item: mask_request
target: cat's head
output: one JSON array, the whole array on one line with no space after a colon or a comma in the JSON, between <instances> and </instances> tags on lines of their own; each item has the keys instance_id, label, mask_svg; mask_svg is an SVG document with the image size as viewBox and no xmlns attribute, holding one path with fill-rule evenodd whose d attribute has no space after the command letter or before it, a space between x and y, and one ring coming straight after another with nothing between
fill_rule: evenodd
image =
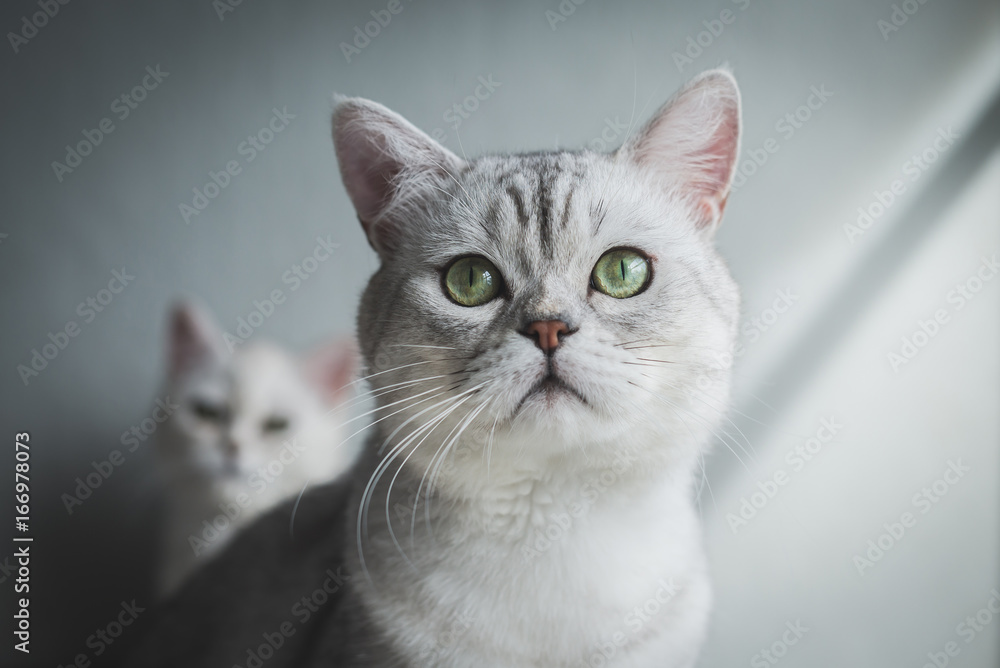
<instances>
[{"instance_id":1,"label":"cat's head","mask_svg":"<svg viewBox=\"0 0 1000 668\"><path fill-rule=\"evenodd\" d=\"M162 454L175 466L183 470L213 476L247 477L251 472L276 460L296 468L314 467L318 476L344 458L347 448L340 448L340 426L345 417L334 409L345 400L357 366L357 353L353 341L338 340L299 360L280 347L267 343L244 343L230 352L223 343L223 334L203 308L181 302L170 313L167 392L172 402L180 406L171 417L170 438L161 439ZM296 447L289 450L285 444L294 440Z\"/></svg>"},{"instance_id":2,"label":"cat's head","mask_svg":"<svg viewBox=\"0 0 1000 668\"><path fill-rule=\"evenodd\" d=\"M393 434L389 444L418 445L411 461L424 468L459 433L458 445L487 448L492 467L540 465L560 458L606 466L624 449L647 460L700 448L719 419L728 394L728 373L717 361L734 343L739 311L737 287L713 245L736 165L740 130L740 97L730 73L715 69L693 80L613 153L559 152L460 158L389 109L361 98L339 99L333 118L334 141L344 183L366 234L382 263L364 293L357 323L369 380L381 397L384 434Z\"/></svg>"}]
</instances>

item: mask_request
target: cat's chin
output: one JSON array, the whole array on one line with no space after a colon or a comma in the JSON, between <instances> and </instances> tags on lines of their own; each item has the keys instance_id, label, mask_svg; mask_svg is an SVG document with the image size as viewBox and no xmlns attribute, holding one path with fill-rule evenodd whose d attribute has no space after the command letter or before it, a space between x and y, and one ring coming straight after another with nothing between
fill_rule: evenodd
<instances>
[{"instance_id":1,"label":"cat's chin","mask_svg":"<svg viewBox=\"0 0 1000 668\"><path fill-rule=\"evenodd\" d=\"M600 415L580 393L567 386L555 384L545 386L533 391L522 399L511 422L511 435L517 439L532 441L534 449L549 447L558 452L570 451L588 443L603 441L614 438L628 431L628 426Z\"/></svg>"},{"instance_id":2,"label":"cat's chin","mask_svg":"<svg viewBox=\"0 0 1000 668\"><path fill-rule=\"evenodd\" d=\"M541 380L525 394L513 411L515 418L522 414L545 412L568 409L582 405L589 408L589 402L579 391L554 374L550 374Z\"/></svg>"},{"instance_id":3,"label":"cat's chin","mask_svg":"<svg viewBox=\"0 0 1000 668\"><path fill-rule=\"evenodd\" d=\"M201 458L191 463L186 467L190 474L195 476L217 481L226 484L238 483L247 479L256 469L256 462L240 461L219 457Z\"/></svg>"}]
</instances>

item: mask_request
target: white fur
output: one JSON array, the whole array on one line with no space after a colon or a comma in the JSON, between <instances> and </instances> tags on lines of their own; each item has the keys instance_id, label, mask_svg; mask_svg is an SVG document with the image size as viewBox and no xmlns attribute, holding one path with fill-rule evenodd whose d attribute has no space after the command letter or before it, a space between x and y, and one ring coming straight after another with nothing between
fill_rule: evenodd
<instances>
[{"instance_id":1,"label":"white fur","mask_svg":"<svg viewBox=\"0 0 1000 668\"><path fill-rule=\"evenodd\" d=\"M458 159L383 106L363 100L343 100L334 115L334 133L346 185L383 264L364 294L358 322L364 356L373 370L368 379L381 394L377 439L356 470L366 500L357 510L361 551L352 567L368 612L413 666L575 667L592 665L655 668L692 666L705 633L711 598L693 498L698 466L727 409L730 370L719 361L732 350L738 319L738 290L712 243L736 162L739 134L739 95L731 74L716 71L696 78L615 154L571 153ZM475 308L450 302L441 289L441 268L464 255L483 255L496 266L507 288L504 296ZM654 276L644 293L618 300L589 289L590 272L602 254L615 247L637 248L649 256ZM523 332L524 322L559 318L571 328L550 360ZM628 615L655 596L666 581L677 591L633 632ZM550 369L572 390L548 389L529 394ZM557 531L565 529L549 548L538 550L537 532ZM611 474L614 480L594 496L594 481ZM581 510L579 497L593 497ZM617 647L615 633L628 641Z\"/></svg>"},{"instance_id":2,"label":"white fur","mask_svg":"<svg viewBox=\"0 0 1000 668\"><path fill-rule=\"evenodd\" d=\"M163 595L173 590L195 569L220 550L241 528L283 499L301 492L306 485L326 482L349 467L355 452L341 443L344 414L337 406L343 398L338 386L348 383L354 366L352 345L335 342L333 350L301 362L279 347L265 343L247 343L229 354L216 344L218 333L204 314L183 306L175 315L171 368L166 394L179 407L157 434L156 450L167 493L167 516L164 534L164 552L157 586ZM226 408L229 414L222 420L205 419L195 411L197 401ZM275 416L287 420L286 429L265 431L264 423ZM327 365L331 375L314 379L318 366ZM323 379L336 386L324 388Z\"/></svg>"}]
</instances>

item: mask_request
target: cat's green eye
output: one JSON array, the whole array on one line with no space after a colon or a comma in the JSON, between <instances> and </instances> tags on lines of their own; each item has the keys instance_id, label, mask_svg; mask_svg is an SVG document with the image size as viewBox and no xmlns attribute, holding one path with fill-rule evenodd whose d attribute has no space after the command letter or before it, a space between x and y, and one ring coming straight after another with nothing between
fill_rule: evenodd
<instances>
[{"instance_id":1,"label":"cat's green eye","mask_svg":"<svg viewBox=\"0 0 1000 668\"><path fill-rule=\"evenodd\" d=\"M635 250L629 249L614 249L607 252L599 259L592 272L592 283L594 288L603 293L615 298L622 299L634 296L642 291L647 285L651 277L650 262L648 258Z\"/></svg>"},{"instance_id":2,"label":"cat's green eye","mask_svg":"<svg viewBox=\"0 0 1000 668\"><path fill-rule=\"evenodd\" d=\"M224 417L225 409L220 406L213 404L203 400L195 400L192 404L193 411L197 417L203 420L213 422L218 422L222 421Z\"/></svg>"},{"instance_id":3,"label":"cat's green eye","mask_svg":"<svg viewBox=\"0 0 1000 668\"><path fill-rule=\"evenodd\" d=\"M479 306L492 300L501 292L502 280L500 273L490 261L480 256L468 256L460 258L452 263L447 270L444 277L444 287L451 299L463 306Z\"/></svg>"},{"instance_id":4,"label":"cat's green eye","mask_svg":"<svg viewBox=\"0 0 1000 668\"><path fill-rule=\"evenodd\" d=\"M263 431L266 433L270 433L287 430L289 422L285 417L274 416L267 419L263 425Z\"/></svg>"}]
</instances>

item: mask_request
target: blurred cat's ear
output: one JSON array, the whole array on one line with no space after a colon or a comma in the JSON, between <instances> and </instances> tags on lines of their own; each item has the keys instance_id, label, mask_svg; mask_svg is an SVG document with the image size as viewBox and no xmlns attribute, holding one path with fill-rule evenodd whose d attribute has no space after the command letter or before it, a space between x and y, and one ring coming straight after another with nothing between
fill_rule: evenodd
<instances>
[{"instance_id":1,"label":"blurred cat's ear","mask_svg":"<svg viewBox=\"0 0 1000 668\"><path fill-rule=\"evenodd\" d=\"M354 339L345 337L331 342L310 353L303 362L303 369L307 378L322 394L328 403L336 403L343 400L350 391L359 367L359 352Z\"/></svg>"},{"instance_id":2,"label":"blurred cat's ear","mask_svg":"<svg viewBox=\"0 0 1000 668\"><path fill-rule=\"evenodd\" d=\"M204 309L200 308L189 302L178 302L171 310L169 318L169 373L171 378L221 355L222 351L222 341L218 327Z\"/></svg>"},{"instance_id":3,"label":"blurred cat's ear","mask_svg":"<svg viewBox=\"0 0 1000 668\"><path fill-rule=\"evenodd\" d=\"M645 169L652 170L664 187L679 193L690 202L699 228L714 231L721 219L737 164L741 124L741 105L739 89L733 75L725 69L705 71L686 85L654 115L642 130L618 151Z\"/></svg>"},{"instance_id":4,"label":"blurred cat's ear","mask_svg":"<svg viewBox=\"0 0 1000 668\"><path fill-rule=\"evenodd\" d=\"M383 106L365 99L337 97L333 116L333 138L342 178L370 244L383 258L398 248L399 238L398 232L407 211L429 194L440 195L440 181L450 179L464 167L463 161L399 115Z\"/></svg>"}]
</instances>

